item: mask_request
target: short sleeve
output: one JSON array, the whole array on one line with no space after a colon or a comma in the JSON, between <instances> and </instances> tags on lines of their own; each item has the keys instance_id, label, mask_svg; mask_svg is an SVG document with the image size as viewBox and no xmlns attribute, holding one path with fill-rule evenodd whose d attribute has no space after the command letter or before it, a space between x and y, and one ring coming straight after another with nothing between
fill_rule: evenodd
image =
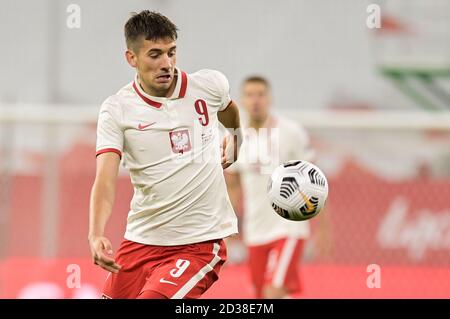
<instances>
[{"instance_id":1,"label":"short sleeve","mask_svg":"<svg viewBox=\"0 0 450 319\"><path fill-rule=\"evenodd\" d=\"M123 142L124 138L122 129L120 125L121 121L121 113L118 105L113 99L109 98L102 105L99 114L97 126L96 156L108 152L112 152L116 153L122 158L123 146Z\"/></svg>"},{"instance_id":2,"label":"short sleeve","mask_svg":"<svg viewBox=\"0 0 450 319\"><path fill-rule=\"evenodd\" d=\"M222 111L226 109L229 105L231 101L230 93L230 89L228 80L224 74L218 71L215 72L216 83L219 95L220 95L221 103L221 107L220 105L219 111Z\"/></svg>"},{"instance_id":3,"label":"short sleeve","mask_svg":"<svg viewBox=\"0 0 450 319\"><path fill-rule=\"evenodd\" d=\"M292 145L297 145L293 148L294 154L294 159L302 159L310 162L314 161L315 157L315 153L311 146L310 138L306 130L301 126L296 125L295 130L294 128L292 137L293 141Z\"/></svg>"},{"instance_id":4,"label":"short sleeve","mask_svg":"<svg viewBox=\"0 0 450 319\"><path fill-rule=\"evenodd\" d=\"M222 111L226 109L229 105L231 101L229 83L225 75L219 71L207 69L204 69L197 72L197 74L202 78L203 85L203 89L207 91L214 102L214 105L217 106L218 111Z\"/></svg>"},{"instance_id":5,"label":"short sleeve","mask_svg":"<svg viewBox=\"0 0 450 319\"><path fill-rule=\"evenodd\" d=\"M237 161L228 167L226 168L225 172L232 174L237 174L241 172L241 168L242 169L238 158L238 161Z\"/></svg>"}]
</instances>

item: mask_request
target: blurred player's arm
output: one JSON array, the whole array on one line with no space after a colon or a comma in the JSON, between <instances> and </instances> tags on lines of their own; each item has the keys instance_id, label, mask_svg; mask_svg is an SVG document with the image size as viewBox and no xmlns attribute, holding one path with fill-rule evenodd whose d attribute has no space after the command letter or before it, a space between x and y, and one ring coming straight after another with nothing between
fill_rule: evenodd
<instances>
[{"instance_id":1,"label":"blurred player's arm","mask_svg":"<svg viewBox=\"0 0 450 319\"><path fill-rule=\"evenodd\" d=\"M229 133L229 135L224 138L222 145L222 167L225 169L237 160L241 144L242 144L242 133L240 125L240 119L238 107L232 100L225 110L218 112L218 118L221 124L226 128Z\"/></svg>"},{"instance_id":2,"label":"blurred player's arm","mask_svg":"<svg viewBox=\"0 0 450 319\"><path fill-rule=\"evenodd\" d=\"M104 236L104 232L106 224L111 215L115 197L117 179L120 162L120 157L117 153L107 152L97 156L97 167L95 180L92 188L90 202L89 227L89 233L88 238L93 262L108 271L117 273L120 267L112 257L113 252L111 242Z\"/></svg>"},{"instance_id":3,"label":"blurred player's arm","mask_svg":"<svg viewBox=\"0 0 450 319\"><path fill-rule=\"evenodd\" d=\"M239 172L230 171L226 171L224 175L225 177L228 193L231 203L235 211L238 216L242 216L243 210L243 191L241 181L241 177Z\"/></svg>"},{"instance_id":4,"label":"blurred player's arm","mask_svg":"<svg viewBox=\"0 0 450 319\"><path fill-rule=\"evenodd\" d=\"M329 257L332 253L332 240L330 215L329 217L326 207L314 218L315 219L311 222L316 224L315 230L312 234L312 239L314 243L314 255L318 257ZM315 163L317 159L317 154L313 146L309 135L303 127L299 127L295 140L297 141L298 146L294 150L295 153L294 158L302 159L310 162Z\"/></svg>"}]
</instances>

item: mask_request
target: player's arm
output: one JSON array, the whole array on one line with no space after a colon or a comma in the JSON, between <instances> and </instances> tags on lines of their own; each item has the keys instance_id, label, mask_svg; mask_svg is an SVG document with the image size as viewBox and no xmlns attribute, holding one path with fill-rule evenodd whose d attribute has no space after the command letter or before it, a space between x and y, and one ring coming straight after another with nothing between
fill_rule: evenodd
<instances>
[{"instance_id":1,"label":"player's arm","mask_svg":"<svg viewBox=\"0 0 450 319\"><path fill-rule=\"evenodd\" d=\"M233 172L226 171L224 175L226 181L228 193L230 200L235 211L239 216L242 215L243 207L243 193L240 173L232 171Z\"/></svg>"},{"instance_id":2,"label":"player's arm","mask_svg":"<svg viewBox=\"0 0 450 319\"><path fill-rule=\"evenodd\" d=\"M331 221L326 208L316 217L317 226L312 235L312 238L314 242L316 256L321 257L326 257L330 256L332 252ZM295 138L295 142L291 145L298 145L293 148L294 156L293 158L303 159L312 163L314 163L317 159L317 155L313 148L309 134L303 127L299 127Z\"/></svg>"},{"instance_id":3,"label":"player's arm","mask_svg":"<svg viewBox=\"0 0 450 319\"><path fill-rule=\"evenodd\" d=\"M227 129L230 134L224 139L222 147L223 147L222 154L222 167L225 169L237 160L241 144L242 144L242 133L240 125L240 119L238 107L232 100L225 110L218 112L218 118L221 124Z\"/></svg>"},{"instance_id":4,"label":"player's arm","mask_svg":"<svg viewBox=\"0 0 450 319\"><path fill-rule=\"evenodd\" d=\"M92 188L90 202L89 227L89 233L88 238L93 262L108 271L116 273L119 271L120 267L112 257L113 252L111 243L104 235L105 226L112 212L115 196L117 179L120 162L120 156L112 152L107 152L97 156L97 167L95 180Z\"/></svg>"}]
</instances>

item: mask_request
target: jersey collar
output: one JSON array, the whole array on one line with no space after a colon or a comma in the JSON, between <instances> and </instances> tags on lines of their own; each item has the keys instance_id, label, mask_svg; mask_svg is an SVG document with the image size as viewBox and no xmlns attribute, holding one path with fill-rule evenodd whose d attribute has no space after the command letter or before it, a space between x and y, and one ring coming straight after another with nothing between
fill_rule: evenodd
<instances>
[{"instance_id":1,"label":"jersey collar","mask_svg":"<svg viewBox=\"0 0 450 319\"><path fill-rule=\"evenodd\" d=\"M277 116L270 113L269 114L267 118L261 128L276 128L278 124L278 120ZM247 121L247 127L250 127L250 122L248 118Z\"/></svg>"},{"instance_id":2,"label":"jersey collar","mask_svg":"<svg viewBox=\"0 0 450 319\"><path fill-rule=\"evenodd\" d=\"M151 106L159 109L165 101L175 99L184 98L186 92L187 84L187 74L179 69L175 68L177 76L176 79L176 85L174 91L170 97L158 97L152 96L146 93L142 88L139 83L138 79L138 75L136 74L133 84L133 88L139 97L145 102Z\"/></svg>"}]
</instances>

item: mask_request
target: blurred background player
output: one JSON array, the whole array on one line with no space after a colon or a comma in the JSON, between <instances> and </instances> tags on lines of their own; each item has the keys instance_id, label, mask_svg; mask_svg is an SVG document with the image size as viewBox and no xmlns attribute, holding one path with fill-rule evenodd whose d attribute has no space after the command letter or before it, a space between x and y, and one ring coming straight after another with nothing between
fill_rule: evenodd
<instances>
[{"instance_id":1,"label":"blurred background player","mask_svg":"<svg viewBox=\"0 0 450 319\"><path fill-rule=\"evenodd\" d=\"M308 221L296 222L285 220L273 211L266 194L267 184L274 167L288 160L299 159L312 161L314 155L309 142L309 138L306 132L299 124L288 119L274 114L271 110L271 89L268 80L259 76L252 76L244 80L241 90L241 102L245 109L246 121L243 145L240 158L234 166L228 170L226 176L229 194L233 204L236 210L243 210L243 239L248 248L248 262L251 274L251 278L255 292L257 298L282 298L301 291L298 269L298 264L304 250L305 240L310 236L310 226Z\"/></svg>"},{"instance_id":2,"label":"blurred background player","mask_svg":"<svg viewBox=\"0 0 450 319\"><path fill-rule=\"evenodd\" d=\"M226 258L226 249L223 238L237 233L237 221L228 196L222 170L230 165L237 157L237 147L224 141L222 155L218 138L218 120L226 127L235 129L239 127L239 114L237 106L230 100L228 80L219 71L203 70L188 75L176 67L176 51L177 27L163 15L145 10L132 16L125 25L125 34L127 46L126 58L130 66L136 69L136 79L105 100L100 111L97 130L97 172L91 195L89 238L90 247L94 263L111 272L106 281L103 291L103 298L198 298L217 280L219 271ZM113 258L111 242L104 235L105 226L112 212L119 165L122 155L126 166L129 170L134 193L128 216L125 238Z\"/></svg>"}]
</instances>

